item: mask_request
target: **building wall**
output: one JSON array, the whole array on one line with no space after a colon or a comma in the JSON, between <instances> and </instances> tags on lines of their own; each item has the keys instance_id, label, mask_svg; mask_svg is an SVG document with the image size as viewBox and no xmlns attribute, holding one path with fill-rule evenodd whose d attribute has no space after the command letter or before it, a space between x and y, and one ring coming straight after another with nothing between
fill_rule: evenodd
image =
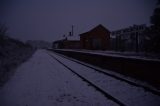
<instances>
[{"instance_id":1,"label":"building wall","mask_svg":"<svg viewBox=\"0 0 160 106\"><path fill-rule=\"evenodd\" d=\"M80 49L80 41L72 41L66 40L68 41L64 41L64 48L67 49Z\"/></svg>"},{"instance_id":2,"label":"building wall","mask_svg":"<svg viewBox=\"0 0 160 106\"><path fill-rule=\"evenodd\" d=\"M111 32L111 36L114 36L113 41L115 41L110 43L112 44L111 47L111 48L119 51L142 51L144 42L145 36L143 33L146 28L146 25L135 25L131 26L127 28L125 28ZM116 46L115 48L112 48L113 45L117 45ZM117 43L115 44L112 43Z\"/></svg>"},{"instance_id":3,"label":"building wall","mask_svg":"<svg viewBox=\"0 0 160 106\"><path fill-rule=\"evenodd\" d=\"M93 34L89 34L85 36L80 37L81 44L83 49L107 49L109 46L109 34L107 38L107 34L98 34L99 33L92 35Z\"/></svg>"},{"instance_id":4,"label":"building wall","mask_svg":"<svg viewBox=\"0 0 160 106\"><path fill-rule=\"evenodd\" d=\"M99 50L105 50L109 48L109 46L110 42L109 44L110 39L109 41L110 37L110 32L106 30L105 29L100 27L101 28L98 28L89 32L85 33L80 35L80 40L82 49L86 49Z\"/></svg>"},{"instance_id":5,"label":"building wall","mask_svg":"<svg viewBox=\"0 0 160 106\"><path fill-rule=\"evenodd\" d=\"M63 49L64 47L63 41L55 41L54 43L53 41L52 48L55 49Z\"/></svg>"},{"instance_id":6,"label":"building wall","mask_svg":"<svg viewBox=\"0 0 160 106\"><path fill-rule=\"evenodd\" d=\"M54 42L52 47L55 49L80 49L80 41L74 40L60 40L62 41L58 41Z\"/></svg>"}]
</instances>

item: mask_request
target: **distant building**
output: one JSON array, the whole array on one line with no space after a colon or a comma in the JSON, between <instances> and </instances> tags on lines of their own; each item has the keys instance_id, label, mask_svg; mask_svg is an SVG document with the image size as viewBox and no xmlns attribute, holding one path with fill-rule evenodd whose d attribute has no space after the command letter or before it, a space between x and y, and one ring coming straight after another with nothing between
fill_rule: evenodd
<instances>
[{"instance_id":1,"label":"distant building","mask_svg":"<svg viewBox=\"0 0 160 106\"><path fill-rule=\"evenodd\" d=\"M134 25L127 28L120 29L115 31L112 31L110 37L111 35L111 48L116 50L125 51L135 51L139 52L138 51L143 49L143 46L145 37L144 33L143 33L146 28L147 28L145 24L141 25Z\"/></svg>"},{"instance_id":2,"label":"distant building","mask_svg":"<svg viewBox=\"0 0 160 106\"><path fill-rule=\"evenodd\" d=\"M80 41L79 40L69 39L67 39L72 37L68 37L68 38L61 40L60 40L53 42L52 48L53 47L55 49L80 49Z\"/></svg>"},{"instance_id":3,"label":"distant building","mask_svg":"<svg viewBox=\"0 0 160 106\"><path fill-rule=\"evenodd\" d=\"M105 50L109 48L109 47L110 31L103 26L102 25L98 25L98 26L87 32L80 34L80 38L81 48L84 49L100 50Z\"/></svg>"},{"instance_id":4,"label":"distant building","mask_svg":"<svg viewBox=\"0 0 160 106\"><path fill-rule=\"evenodd\" d=\"M64 40L56 40L58 41L54 41L52 45L52 48L55 49L60 49L64 48L63 41Z\"/></svg>"},{"instance_id":5,"label":"distant building","mask_svg":"<svg viewBox=\"0 0 160 106\"><path fill-rule=\"evenodd\" d=\"M78 40L66 40L62 43L64 43L64 48L67 49L80 49L80 41Z\"/></svg>"}]
</instances>

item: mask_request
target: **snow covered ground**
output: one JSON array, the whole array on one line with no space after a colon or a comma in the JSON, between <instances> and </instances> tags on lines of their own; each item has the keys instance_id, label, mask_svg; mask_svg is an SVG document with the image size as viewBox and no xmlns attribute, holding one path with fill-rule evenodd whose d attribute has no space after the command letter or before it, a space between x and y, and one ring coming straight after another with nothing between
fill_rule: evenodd
<instances>
[{"instance_id":1,"label":"snow covered ground","mask_svg":"<svg viewBox=\"0 0 160 106\"><path fill-rule=\"evenodd\" d=\"M82 65L78 64L75 62L69 60L53 53L48 51L49 54L55 57L67 66L78 73L83 76L90 81L95 84L102 89L107 92L111 95L115 97L123 103L127 105L128 106L160 106L160 96L155 95L150 92L146 92L143 88L139 87L136 87L127 83L121 81L109 76L107 76L103 74L99 73L92 69Z\"/></svg>"},{"instance_id":2,"label":"snow covered ground","mask_svg":"<svg viewBox=\"0 0 160 106\"><path fill-rule=\"evenodd\" d=\"M79 49L75 50L71 49L57 49L55 50L66 51L70 51L84 53L93 54L106 56L115 57L129 58L133 59L148 60L156 61L160 61L160 59L159 59L155 56L156 57L152 56L155 58L149 57L145 57L147 56L140 54L142 55L130 52L123 52L125 53L121 52L110 51L106 51L92 50L87 50L81 49L83 50Z\"/></svg>"},{"instance_id":3,"label":"snow covered ground","mask_svg":"<svg viewBox=\"0 0 160 106\"><path fill-rule=\"evenodd\" d=\"M74 74L62 65L60 64L54 59L49 55L47 53L45 50L38 50L32 57L31 59L24 63L18 68L17 68L16 72L9 82L5 84L5 86L4 87L0 89L0 106L116 106L117 104L112 101L104 96L99 92L97 91L79 78ZM56 54L55 57L59 58Z\"/></svg>"},{"instance_id":4,"label":"snow covered ground","mask_svg":"<svg viewBox=\"0 0 160 106\"><path fill-rule=\"evenodd\" d=\"M123 103L128 106L160 106L160 96L155 95L150 92L145 91L143 88L133 86L126 83L105 75L97 72L94 70L62 57L52 52L44 50L38 50L30 59L19 67L14 75L8 83L6 83L4 87L0 89L0 106L117 106L117 104L110 99L107 98L102 94L77 76L52 57L54 57L70 68L96 85L104 91L105 91Z\"/></svg>"}]
</instances>

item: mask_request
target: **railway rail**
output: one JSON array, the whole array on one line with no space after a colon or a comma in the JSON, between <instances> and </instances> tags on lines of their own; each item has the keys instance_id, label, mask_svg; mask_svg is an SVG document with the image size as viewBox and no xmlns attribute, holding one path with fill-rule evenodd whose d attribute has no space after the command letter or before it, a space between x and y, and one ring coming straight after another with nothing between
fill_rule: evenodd
<instances>
[{"instance_id":1,"label":"railway rail","mask_svg":"<svg viewBox=\"0 0 160 106\"><path fill-rule=\"evenodd\" d=\"M125 103L125 102L118 98L116 96L104 89L100 86L95 83L93 83L95 82L91 80L81 74L80 74L74 69L69 66L62 61L60 61L62 60L55 57L57 56L51 55L53 54L48 52L49 55L56 60L65 67L80 78L91 86L104 95L104 96L113 101L119 105L122 106L124 106L129 105ZM149 87L142 85L136 83L126 79L120 77L110 73L108 73L96 68L82 62L78 61L74 59L72 59L63 55L59 54L54 52L54 54L66 59L67 59L78 64L82 65L91 69L97 72L106 76L109 76L115 79L116 80L118 80L128 84L132 86L139 87L137 88L142 88L145 92L149 92L159 97L160 96L160 92L156 90L152 89Z\"/></svg>"},{"instance_id":2,"label":"railway rail","mask_svg":"<svg viewBox=\"0 0 160 106\"><path fill-rule=\"evenodd\" d=\"M50 56L56 60L65 67L69 70L80 78L94 88L102 94L107 98L111 100L121 106L126 106L126 105L114 97L110 95L110 94L103 90L99 87L93 83L91 82L87 79L76 72L66 65L59 60L55 57L54 56L49 54Z\"/></svg>"},{"instance_id":3,"label":"railway rail","mask_svg":"<svg viewBox=\"0 0 160 106\"><path fill-rule=\"evenodd\" d=\"M139 84L134 82L120 77L113 74L109 73L105 71L103 71L99 69L86 64L82 62L78 61L74 59L72 59L68 57L55 52L53 52L60 56L64 58L68 59L79 64L83 65L96 71L105 75L111 76L112 77L116 79L124 82L134 86L142 88L146 91L150 92L156 95L160 96L160 91L156 90L144 85Z\"/></svg>"}]
</instances>

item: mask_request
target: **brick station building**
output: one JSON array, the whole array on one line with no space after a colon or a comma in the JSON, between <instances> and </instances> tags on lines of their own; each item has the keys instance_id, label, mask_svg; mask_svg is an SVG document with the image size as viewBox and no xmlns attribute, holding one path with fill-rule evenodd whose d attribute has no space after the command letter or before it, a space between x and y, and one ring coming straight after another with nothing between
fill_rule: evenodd
<instances>
[{"instance_id":1,"label":"brick station building","mask_svg":"<svg viewBox=\"0 0 160 106\"><path fill-rule=\"evenodd\" d=\"M52 48L57 49L80 49L80 41L78 40L73 40L63 39L65 40L60 40L53 42Z\"/></svg>"},{"instance_id":2,"label":"brick station building","mask_svg":"<svg viewBox=\"0 0 160 106\"><path fill-rule=\"evenodd\" d=\"M109 48L110 32L110 31L100 24L101 25L99 25L87 32L80 34L80 40L81 48L83 49L98 50L105 50Z\"/></svg>"}]
</instances>

